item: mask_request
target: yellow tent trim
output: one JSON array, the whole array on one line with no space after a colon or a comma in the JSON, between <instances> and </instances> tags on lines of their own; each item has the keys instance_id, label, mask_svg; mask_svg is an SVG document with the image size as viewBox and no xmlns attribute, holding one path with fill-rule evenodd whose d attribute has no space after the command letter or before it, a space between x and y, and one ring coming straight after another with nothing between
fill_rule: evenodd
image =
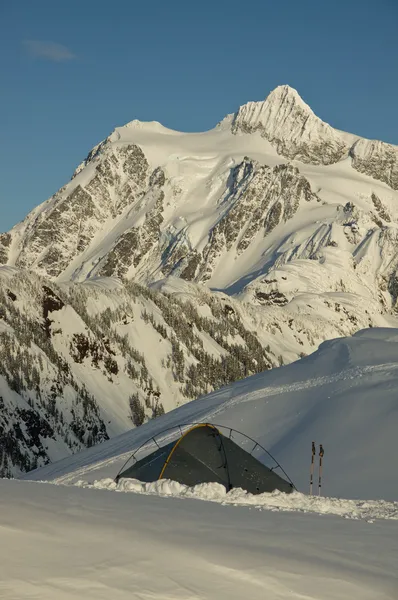
<instances>
[{"instance_id":1,"label":"yellow tent trim","mask_svg":"<svg viewBox=\"0 0 398 600\"><path fill-rule=\"evenodd\" d=\"M168 457L167 458L164 465L158 478L158 480L162 479L163 474L175 450L183 439L191 432L196 429L202 427L208 427L213 429L218 433L219 433L218 429L212 425L208 423L202 423L204 424L199 424L192 427L183 434L178 440L171 450Z\"/></svg>"}]
</instances>

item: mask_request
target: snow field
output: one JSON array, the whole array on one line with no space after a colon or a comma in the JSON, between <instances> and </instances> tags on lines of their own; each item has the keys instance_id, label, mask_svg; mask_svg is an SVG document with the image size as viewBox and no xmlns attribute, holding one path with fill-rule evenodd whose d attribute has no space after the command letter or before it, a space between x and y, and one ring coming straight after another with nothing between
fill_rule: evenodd
<instances>
[{"instance_id":1,"label":"snow field","mask_svg":"<svg viewBox=\"0 0 398 600\"><path fill-rule=\"evenodd\" d=\"M398 528L396 521L375 521L372 525L362 520L343 519L333 516L252 510L255 507L222 505L218 503L126 493L113 493L106 491L20 481L1 480L0 485L0 597L6 600L121 600L128 599L144 600L240 600L244 598L278 600L396 600L398 588L397 570Z\"/></svg>"}]
</instances>

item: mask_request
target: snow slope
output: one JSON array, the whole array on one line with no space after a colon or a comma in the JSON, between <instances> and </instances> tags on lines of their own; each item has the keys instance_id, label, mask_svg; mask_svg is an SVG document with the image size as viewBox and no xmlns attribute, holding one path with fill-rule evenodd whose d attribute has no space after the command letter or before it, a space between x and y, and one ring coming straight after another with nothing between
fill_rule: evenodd
<instances>
[{"instance_id":1,"label":"snow slope","mask_svg":"<svg viewBox=\"0 0 398 600\"><path fill-rule=\"evenodd\" d=\"M324 342L317 352L290 365L247 378L183 406L159 418L96 447L28 474L24 478L67 484L89 484L115 476L132 451L146 440L168 428L179 424L206 421L235 428L254 438L277 458L301 492L308 492L309 465L311 442L322 443L325 449L323 492L326 496L350 498L398 500L398 480L393 475L396 469L396 433L398 426L398 329L367 329L351 337ZM172 430L156 438L161 441L177 435L179 430Z\"/></svg>"},{"instance_id":2,"label":"snow slope","mask_svg":"<svg viewBox=\"0 0 398 600\"><path fill-rule=\"evenodd\" d=\"M0 485L0 597L6 600L21 600L36 598L43 600L135 599L188 600L194 599L237 600L244 598L278 600L349 600L356 598L363 600L393 600L397 598L398 525L396 521L378 521L372 524L338 517L260 511L254 508L226 506L190 499L163 498L17 481L1 480Z\"/></svg>"}]
</instances>

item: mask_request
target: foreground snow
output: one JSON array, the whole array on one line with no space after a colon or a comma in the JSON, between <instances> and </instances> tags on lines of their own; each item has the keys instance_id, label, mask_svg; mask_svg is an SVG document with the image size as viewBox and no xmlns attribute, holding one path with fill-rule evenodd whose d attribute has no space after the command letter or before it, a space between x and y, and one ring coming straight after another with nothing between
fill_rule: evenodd
<instances>
[{"instance_id":1,"label":"foreground snow","mask_svg":"<svg viewBox=\"0 0 398 600\"><path fill-rule=\"evenodd\" d=\"M122 493L19 481L1 480L0 485L0 597L5 599L76 600L127 599L190 600L194 599L263 600L316 600L393 600L397 599L398 524L394 521L378 521L372 524L329 516L259 511L244 507L224 506L211 502Z\"/></svg>"}]
</instances>

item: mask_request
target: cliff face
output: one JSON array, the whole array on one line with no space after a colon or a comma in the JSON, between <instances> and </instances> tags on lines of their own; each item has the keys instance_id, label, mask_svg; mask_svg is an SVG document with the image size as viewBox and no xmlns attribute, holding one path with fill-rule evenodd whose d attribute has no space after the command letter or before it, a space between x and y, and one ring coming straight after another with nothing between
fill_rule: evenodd
<instances>
[{"instance_id":1,"label":"cliff face","mask_svg":"<svg viewBox=\"0 0 398 600\"><path fill-rule=\"evenodd\" d=\"M380 141L360 139L350 148L350 155L352 159L352 165L354 169L369 176L384 182L393 189L398 191L398 148Z\"/></svg>"}]
</instances>

